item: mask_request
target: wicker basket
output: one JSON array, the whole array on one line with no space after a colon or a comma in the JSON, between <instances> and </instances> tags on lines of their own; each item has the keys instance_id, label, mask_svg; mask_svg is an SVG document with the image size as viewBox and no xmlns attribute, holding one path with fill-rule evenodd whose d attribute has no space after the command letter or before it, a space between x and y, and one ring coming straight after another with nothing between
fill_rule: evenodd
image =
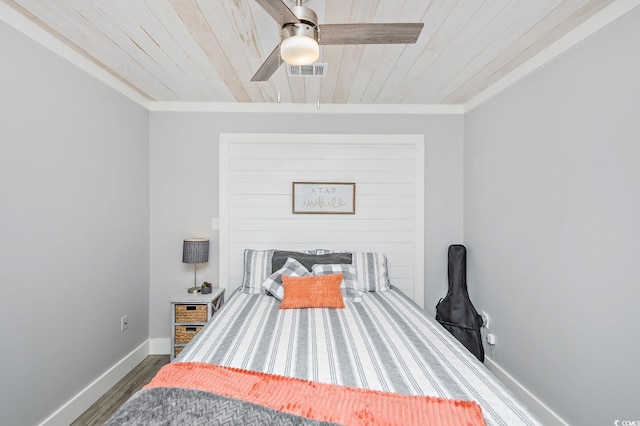
<instances>
[{"instance_id":1,"label":"wicker basket","mask_svg":"<svg viewBox=\"0 0 640 426\"><path fill-rule=\"evenodd\" d=\"M202 323L207 322L207 304L187 305L175 304L175 321L178 323Z\"/></svg>"},{"instance_id":2,"label":"wicker basket","mask_svg":"<svg viewBox=\"0 0 640 426\"><path fill-rule=\"evenodd\" d=\"M203 326L175 326L175 342L180 344L187 343L201 330Z\"/></svg>"}]
</instances>

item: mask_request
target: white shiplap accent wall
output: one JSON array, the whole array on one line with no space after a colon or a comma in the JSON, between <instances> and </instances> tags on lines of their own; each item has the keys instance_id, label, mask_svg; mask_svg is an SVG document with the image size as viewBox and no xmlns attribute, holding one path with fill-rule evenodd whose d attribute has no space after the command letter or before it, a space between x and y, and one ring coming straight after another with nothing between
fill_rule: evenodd
<instances>
[{"instance_id":1,"label":"white shiplap accent wall","mask_svg":"<svg viewBox=\"0 0 640 426\"><path fill-rule=\"evenodd\" d=\"M350 251L372 251L384 253L388 258L391 282L422 306L424 297L424 135L275 134L220 134L220 284L231 289L239 287L243 276L243 253L245 248L295 250L313 248L323 248ZM292 185L293 181L335 182L356 182L356 215L323 215L292 214Z\"/></svg>"}]
</instances>

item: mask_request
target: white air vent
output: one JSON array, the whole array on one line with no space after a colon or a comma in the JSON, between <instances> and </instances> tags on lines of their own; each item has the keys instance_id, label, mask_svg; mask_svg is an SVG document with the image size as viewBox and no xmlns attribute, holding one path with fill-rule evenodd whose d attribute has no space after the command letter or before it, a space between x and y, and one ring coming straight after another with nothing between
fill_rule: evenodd
<instances>
[{"instance_id":1,"label":"white air vent","mask_svg":"<svg viewBox=\"0 0 640 426\"><path fill-rule=\"evenodd\" d=\"M322 77L326 76L328 67L328 63L316 63L308 65L296 65L286 64L287 72L288 76L295 77Z\"/></svg>"}]
</instances>

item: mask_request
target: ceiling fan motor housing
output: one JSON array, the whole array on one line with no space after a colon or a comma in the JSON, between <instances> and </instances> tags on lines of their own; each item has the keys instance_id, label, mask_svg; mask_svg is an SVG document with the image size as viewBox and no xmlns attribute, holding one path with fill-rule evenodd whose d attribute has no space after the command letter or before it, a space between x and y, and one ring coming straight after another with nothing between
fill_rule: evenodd
<instances>
[{"instance_id":1,"label":"ceiling fan motor housing","mask_svg":"<svg viewBox=\"0 0 640 426\"><path fill-rule=\"evenodd\" d=\"M294 14L301 22L310 24L315 27L317 27L318 18L316 13L311 9L304 6L295 6L290 9Z\"/></svg>"},{"instance_id":2,"label":"ceiling fan motor housing","mask_svg":"<svg viewBox=\"0 0 640 426\"><path fill-rule=\"evenodd\" d=\"M291 8L291 10L299 20L299 23L290 22L282 24L281 39L284 40L292 36L299 35L309 37L317 41L317 14L312 10L303 6L295 6Z\"/></svg>"}]
</instances>

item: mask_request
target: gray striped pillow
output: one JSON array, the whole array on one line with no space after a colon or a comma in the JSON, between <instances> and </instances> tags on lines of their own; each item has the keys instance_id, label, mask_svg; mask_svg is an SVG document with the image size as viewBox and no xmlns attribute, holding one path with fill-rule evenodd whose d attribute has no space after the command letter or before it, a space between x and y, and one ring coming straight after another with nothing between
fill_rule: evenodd
<instances>
[{"instance_id":1,"label":"gray striped pillow","mask_svg":"<svg viewBox=\"0 0 640 426\"><path fill-rule=\"evenodd\" d=\"M266 293L262 284L267 277L272 274L272 262L274 253L276 249L263 250L245 249L244 254L244 272L243 281L240 290L242 292L252 294L257 294ZM311 254L315 254L316 249L311 249L307 250L301 250L301 253Z\"/></svg>"},{"instance_id":2,"label":"gray striped pillow","mask_svg":"<svg viewBox=\"0 0 640 426\"><path fill-rule=\"evenodd\" d=\"M388 273L386 256L380 253L366 252L352 252L352 264L355 266L360 290L368 292L385 291L390 289L390 283Z\"/></svg>"},{"instance_id":3,"label":"gray striped pillow","mask_svg":"<svg viewBox=\"0 0 640 426\"><path fill-rule=\"evenodd\" d=\"M304 277L311 276L311 273L298 261L292 258L287 258L287 259L283 267L266 278L262 284L262 288L279 300L282 300L284 295L284 289L282 283L282 275L298 277Z\"/></svg>"},{"instance_id":4,"label":"gray striped pillow","mask_svg":"<svg viewBox=\"0 0 640 426\"><path fill-rule=\"evenodd\" d=\"M245 293L256 294L265 293L262 284L267 277L271 274L271 266L274 250L261 250L245 249L244 254L244 276L240 291Z\"/></svg>"},{"instance_id":5,"label":"gray striped pillow","mask_svg":"<svg viewBox=\"0 0 640 426\"><path fill-rule=\"evenodd\" d=\"M361 301L361 295L359 290L360 286L357 279L356 270L353 265L347 264L314 264L312 267L312 271L313 275L324 275L342 273L343 275L343 280L340 286L343 297L344 303L353 302L357 302Z\"/></svg>"}]
</instances>

